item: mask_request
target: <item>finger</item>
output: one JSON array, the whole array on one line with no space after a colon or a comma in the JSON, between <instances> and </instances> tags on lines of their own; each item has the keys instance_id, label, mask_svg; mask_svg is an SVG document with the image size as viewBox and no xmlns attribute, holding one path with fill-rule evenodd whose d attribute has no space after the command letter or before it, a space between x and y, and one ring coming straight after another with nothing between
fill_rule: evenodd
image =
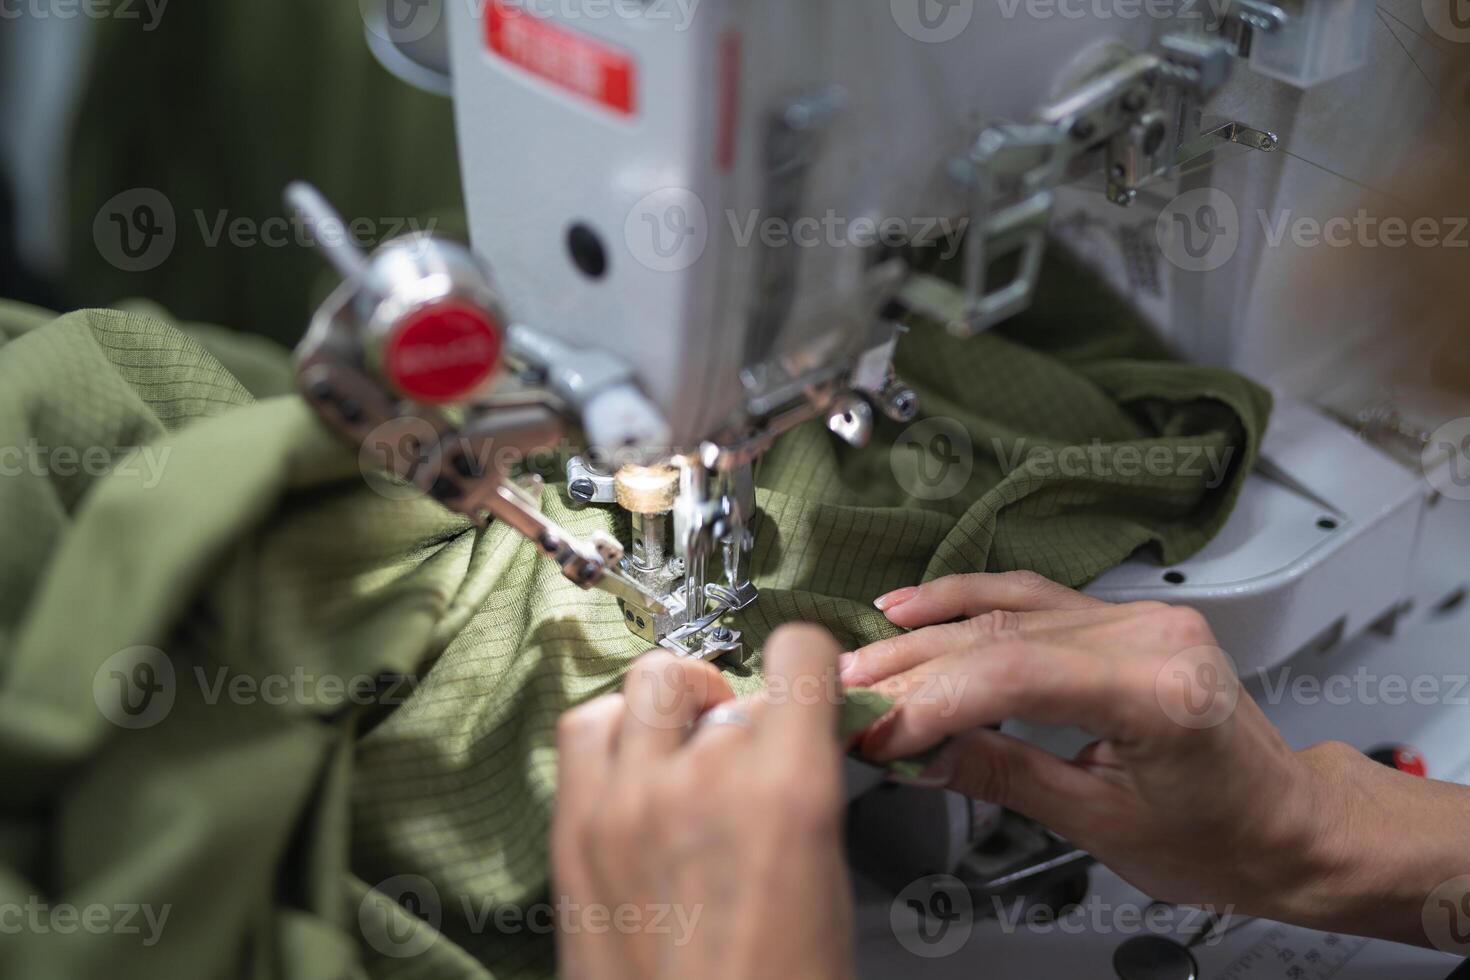
<instances>
[{"instance_id":1,"label":"finger","mask_svg":"<svg viewBox=\"0 0 1470 980\"><path fill-rule=\"evenodd\" d=\"M739 751L750 742L761 725L764 714L768 707L768 703L757 695L723 702L715 708L727 707L745 719L744 723L733 720L715 724L706 723L709 712L695 723L695 731L687 743L686 752L706 758L716 757Z\"/></svg>"},{"instance_id":2,"label":"finger","mask_svg":"<svg viewBox=\"0 0 1470 980\"><path fill-rule=\"evenodd\" d=\"M684 742L694 721L714 704L734 696L718 669L707 663L655 650L636 661L625 679L623 694L627 706L622 719L617 753L619 766L635 772L676 751Z\"/></svg>"},{"instance_id":3,"label":"finger","mask_svg":"<svg viewBox=\"0 0 1470 980\"><path fill-rule=\"evenodd\" d=\"M808 624L782 626L770 636L763 650L766 682L763 697L767 704L758 733L773 751L788 755L805 755L811 751L836 756L837 707L841 690L837 675L838 644L827 630Z\"/></svg>"},{"instance_id":4,"label":"finger","mask_svg":"<svg viewBox=\"0 0 1470 980\"><path fill-rule=\"evenodd\" d=\"M1034 819L1075 842L1087 833L1084 824L1095 814L1097 797L1116 791L1113 786L1082 768L1032 745L990 729L979 729L958 736L946 745L934 765L949 770L948 787L971 798L991 802Z\"/></svg>"},{"instance_id":5,"label":"finger","mask_svg":"<svg viewBox=\"0 0 1470 980\"><path fill-rule=\"evenodd\" d=\"M608 694L585 703L564 713L558 721L556 731L557 763L557 794L551 837L554 869L563 888L579 888L583 880L578 843L583 822L595 814L611 772L617 736L625 708L622 694Z\"/></svg>"},{"instance_id":6,"label":"finger","mask_svg":"<svg viewBox=\"0 0 1470 980\"><path fill-rule=\"evenodd\" d=\"M840 676L845 687L871 686L877 682L948 654L962 652L1019 630L1019 623L998 622L988 627L972 627L971 620L957 623L944 623L879 641L842 656L840 660ZM1015 613L1005 613L1009 617L1015 617Z\"/></svg>"},{"instance_id":7,"label":"finger","mask_svg":"<svg viewBox=\"0 0 1470 980\"><path fill-rule=\"evenodd\" d=\"M992 610L958 622L923 627L906 634L876 642L842 657L841 672L843 683L848 686L867 686L945 654L970 650L1014 638L1021 633L1073 629L1135 618L1138 614L1133 605L1100 603L1082 608L1028 612Z\"/></svg>"},{"instance_id":8,"label":"finger","mask_svg":"<svg viewBox=\"0 0 1470 980\"><path fill-rule=\"evenodd\" d=\"M962 617L970 617L994 610L1033 611L1056 609L1079 609L1103 604L1101 600L1089 597L1028 570L999 573L981 573L946 576L910 589L902 589L879 598L876 603L891 622L910 628L943 622Z\"/></svg>"},{"instance_id":9,"label":"finger","mask_svg":"<svg viewBox=\"0 0 1470 980\"><path fill-rule=\"evenodd\" d=\"M1014 718L1041 724L1074 724L1100 738L1133 739L1146 711L1158 712L1152 683L1143 684L1113 662L1085 651L1023 637L973 654L948 655L882 682L875 689L898 702L893 712L862 741L862 752L883 762L922 751L957 733Z\"/></svg>"}]
</instances>

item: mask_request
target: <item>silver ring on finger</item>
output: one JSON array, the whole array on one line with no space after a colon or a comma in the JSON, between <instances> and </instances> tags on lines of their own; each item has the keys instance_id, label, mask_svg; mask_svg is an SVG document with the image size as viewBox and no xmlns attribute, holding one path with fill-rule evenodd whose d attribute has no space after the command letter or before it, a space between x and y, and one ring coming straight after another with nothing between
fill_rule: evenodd
<instances>
[{"instance_id":1,"label":"silver ring on finger","mask_svg":"<svg viewBox=\"0 0 1470 980\"><path fill-rule=\"evenodd\" d=\"M749 713L742 708L729 703L724 703L716 706L702 716L697 723L698 730L720 726L731 726L749 729L753 729L753 721Z\"/></svg>"}]
</instances>

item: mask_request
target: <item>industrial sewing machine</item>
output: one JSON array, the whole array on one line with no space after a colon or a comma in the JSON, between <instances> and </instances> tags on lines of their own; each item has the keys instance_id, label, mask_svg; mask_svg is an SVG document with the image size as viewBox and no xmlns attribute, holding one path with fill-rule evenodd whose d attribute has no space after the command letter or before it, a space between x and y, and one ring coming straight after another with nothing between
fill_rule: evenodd
<instances>
[{"instance_id":1,"label":"industrial sewing machine","mask_svg":"<svg viewBox=\"0 0 1470 980\"><path fill-rule=\"evenodd\" d=\"M426 237L390 242L371 257L355 255L342 235L331 250L348 281L319 314L299 353L302 388L331 424L359 443L403 415L428 420L433 430L414 453L386 454L449 508L505 521L535 540L573 582L617 595L631 629L649 641L698 657L738 656L741 639L721 618L756 599L748 577L754 460L784 431L816 415L855 446L867 440L875 412L907 422L919 406L891 365L902 308L931 312L959 336L979 332L1028 306L1059 184L1096 172L1105 175L1107 197L1119 205L1225 142L1274 151L1278 137L1240 122L1204 123L1204 107L1242 57L1278 73L1340 74L1362 60L1361 3L1309 2L1300 25L1279 8L1239 2L1211 25L1181 20L1034 22L1022 18L935 41L921 5L859 3L703 2L684 25L665 20L658 5L569 5L555 17L531 5L494 0L460 5L385 6L369 33L390 64L455 97L474 253ZM570 463L568 487L579 501L621 505L631 516L631 541L578 537L543 517L534 499L488 461L490 447L527 449L555 440L567 426L580 430L588 450ZM900 235L849 234L815 242L742 242L733 215L792 227L814 214L877 227L905 215ZM945 304L906 260L958 228L964 239L964 293ZM299 189L295 203L318 226L335 220L321 201ZM1295 30L1336 32L1333 44L1294 47L1281 41Z\"/></svg>"},{"instance_id":2,"label":"industrial sewing machine","mask_svg":"<svg viewBox=\"0 0 1470 980\"><path fill-rule=\"evenodd\" d=\"M1272 241L1263 215L1310 205L1351 184L1374 184L1411 156L1429 113L1420 67L1370 0L1232 0L1122 16L1102 3L1068 9L966 0L705 0L701 3L387 1L369 5L368 40L388 68L455 101L473 250L424 236L388 242L368 256L319 233L346 281L320 311L298 353L301 388L326 421L354 443L412 435L412 451L385 453L385 462L450 508L522 531L577 585L611 592L637 635L691 657L740 657L742 640L723 617L759 599L749 579L754 462L778 435L813 417L855 446L867 439L876 414L909 421L919 406L891 364L902 315L915 310L967 337L1027 308L1050 234L1111 279L1187 357L1236 367L1271 385L1279 401L1260 464L1224 534L1193 560L1165 570L1139 559L1104 576L1091 591L1112 600L1162 597L1202 608L1245 676L1385 635L1454 604L1466 582L1456 557L1470 526L1420 472L1440 464L1428 431L1447 406L1375 347L1389 322L1366 308L1325 341L1284 312L1302 257ZM1043 834L978 862L972 846L993 834L999 816L938 792L873 818L920 826L909 867L984 876L995 894L1081 867L1082 858ZM496 460L555 444L570 432L584 448L568 465L568 492L580 502L622 507L630 516L630 540L579 536L552 521ZM740 231L768 218L787 228L827 214L845 220L849 233L818 241L777 241ZM962 281L941 286L910 261L956 232L963 235ZM293 189L293 203L320 228L339 221L309 188ZM899 241L853 231L900 217ZM1380 4L1396 21L1417 15L1417 3ZM1208 207L1170 215L1187 191ZM1216 232L1226 232L1231 253L1216 263Z\"/></svg>"}]
</instances>

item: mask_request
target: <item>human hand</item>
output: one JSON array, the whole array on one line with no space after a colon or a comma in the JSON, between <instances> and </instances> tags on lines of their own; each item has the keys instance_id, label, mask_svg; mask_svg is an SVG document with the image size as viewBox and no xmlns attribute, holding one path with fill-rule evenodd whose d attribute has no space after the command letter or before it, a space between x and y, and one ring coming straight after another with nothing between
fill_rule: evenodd
<instances>
[{"instance_id":1,"label":"human hand","mask_svg":"<svg viewBox=\"0 0 1470 980\"><path fill-rule=\"evenodd\" d=\"M846 978L851 976L852 915L842 841L843 798L835 697L838 646L825 631L807 626L778 629L765 646L767 693L737 702L715 667L655 651L636 662L621 693L600 698L564 714L558 726L559 782L551 842L554 895L570 904L558 938L561 974L569 978L760 977ZM719 704L727 722L697 726L698 718ZM594 915L613 925L597 932L584 927ZM637 928L618 927L618 915L634 922L636 909Z\"/></svg>"},{"instance_id":2,"label":"human hand","mask_svg":"<svg viewBox=\"0 0 1470 980\"><path fill-rule=\"evenodd\" d=\"M1347 745L1329 744L1295 753L1245 691L1203 617L1191 609L1150 602L1115 605L1091 598L1028 572L952 576L885 596L877 603L893 623L915 631L843 655L842 680L848 686L873 686L899 703L862 738L861 752L880 762L911 755L950 739L925 774L930 780L1026 814L1070 839L1155 898L1220 907L1309 923L1332 915L1337 906L1329 897L1344 866L1341 825L1354 817L1344 774L1372 767ZM1070 761L988 728L1007 719L1077 725L1097 739Z\"/></svg>"}]
</instances>

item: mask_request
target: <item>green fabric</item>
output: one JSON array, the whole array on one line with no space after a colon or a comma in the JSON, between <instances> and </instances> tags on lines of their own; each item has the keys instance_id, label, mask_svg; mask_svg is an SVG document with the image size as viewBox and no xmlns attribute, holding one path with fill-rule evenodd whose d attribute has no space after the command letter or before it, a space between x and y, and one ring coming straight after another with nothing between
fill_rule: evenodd
<instances>
[{"instance_id":1,"label":"green fabric","mask_svg":"<svg viewBox=\"0 0 1470 980\"><path fill-rule=\"evenodd\" d=\"M348 221L382 237L416 219L424 228L435 209L463 210L450 100L417 90L381 68L368 48L359 0L220 0L170 4L148 30L144 4L135 0L105 0L104 6L129 7L128 16L88 18L95 46L72 132L67 180L70 240L62 294L69 305L110 305L127 296L147 295L182 318L261 332L289 345L299 339L309 318L321 264L305 254L294 231L284 241L263 224L287 215L282 196L288 182L302 178L318 185ZM156 189L171 205L175 241L166 258L150 255L143 269L119 264L113 211L128 217L138 189ZM244 220L246 235L230 234L230 223ZM256 240L255 228L273 236Z\"/></svg>"},{"instance_id":2,"label":"green fabric","mask_svg":"<svg viewBox=\"0 0 1470 980\"><path fill-rule=\"evenodd\" d=\"M627 632L612 599L572 587L524 541L499 525L477 531L425 500L371 490L353 452L335 443L294 395L256 401L225 366L243 356L262 391L282 382L288 366L138 312L81 311L44 324L35 310L0 308L0 447L100 448L119 463L109 475L64 474L60 465L12 467L0 485L0 831L0 901L170 905L161 941L146 947L137 936L21 932L0 944L0 973L33 977L543 977L553 969L551 938L538 931L496 929L496 914L533 907L546 893L546 833L554 790L553 722L564 709L613 686L644 645ZM905 493L890 468L899 426L883 425L868 450L850 450L813 425L786 436L760 466L755 571L762 599L737 622L755 646L781 621L821 621L850 648L894 631L870 605L878 593L948 572L1029 567L1077 585L1144 547L1173 562L1207 541L1227 516L1270 409L1266 393L1235 375L1158 360L1154 341L1074 277L1051 275L1044 305L1022 323L962 344L916 324L900 366L933 413L961 422L975 448L974 474L953 497L925 502ZM1227 480L1211 489L1199 475L1043 477L1033 460L1006 474L996 459L1026 445L1164 446L1173 454L1234 450ZM128 678L166 686L173 704L157 723L132 729L115 724ZM554 488L542 501L548 514L579 532L612 526L606 509L572 509ZM228 685L286 677L289 697L230 697ZM322 679L375 678L377 696L350 703ZM742 692L758 686L759 658L730 678ZM383 936L427 943L412 957ZM398 903L405 882L420 894Z\"/></svg>"}]
</instances>

